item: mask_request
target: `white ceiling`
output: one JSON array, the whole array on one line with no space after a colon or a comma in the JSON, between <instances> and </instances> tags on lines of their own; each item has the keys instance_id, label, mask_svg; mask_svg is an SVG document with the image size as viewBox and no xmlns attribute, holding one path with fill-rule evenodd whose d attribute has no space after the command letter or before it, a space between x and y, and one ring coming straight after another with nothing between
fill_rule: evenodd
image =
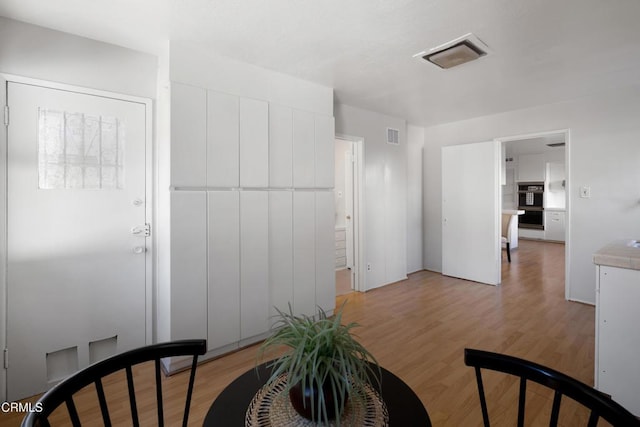
<instances>
[{"instance_id":1,"label":"white ceiling","mask_svg":"<svg viewBox=\"0 0 640 427\"><path fill-rule=\"evenodd\" d=\"M547 144L566 143L564 133L557 133L538 137L508 141L505 142L505 154L509 157L515 157L521 154L533 154L549 152L564 152L565 148L564 146L556 147L551 147Z\"/></svg>"},{"instance_id":2,"label":"white ceiling","mask_svg":"<svg viewBox=\"0 0 640 427\"><path fill-rule=\"evenodd\" d=\"M640 0L630 0L267 0L0 0L0 15L19 20L147 52L158 53L167 40L190 40L205 44L217 53L332 87L339 102L404 118L415 124L429 125L577 98L613 88L640 84ZM469 33L473 33L488 45L493 53L476 61L446 71L415 59L411 55Z\"/></svg>"}]
</instances>

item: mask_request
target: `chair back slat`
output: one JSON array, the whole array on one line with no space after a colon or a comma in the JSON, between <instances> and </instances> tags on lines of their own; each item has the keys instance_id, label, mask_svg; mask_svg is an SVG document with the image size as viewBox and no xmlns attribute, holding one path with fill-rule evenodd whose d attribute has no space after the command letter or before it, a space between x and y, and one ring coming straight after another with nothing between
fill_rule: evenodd
<instances>
[{"instance_id":1,"label":"chair back slat","mask_svg":"<svg viewBox=\"0 0 640 427\"><path fill-rule=\"evenodd\" d=\"M520 388L518 418L518 426L523 425L526 381L532 381L547 387L555 391L550 425L557 425L560 407L560 400L562 395L567 396L585 407L591 410L588 426L595 427L600 417L604 419L615 426L634 427L640 427L640 420L627 410L607 396L595 389L569 376L539 364L511 356L473 349L465 349L464 359L467 366L474 367L480 393L480 398L485 426L489 427L485 392L481 382L480 369L486 369L513 375L520 378Z\"/></svg>"},{"instance_id":2,"label":"chair back slat","mask_svg":"<svg viewBox=\"0 0 640 427\"><path fill-rule=\"evenodd\" d=\"M194 356L192 362L190 375L185 406L182 426L187 427L189 413L190 411L190 406L195 378L195 373L197 362L197 356Z\"/></svg>"},{"instance_id":3,"label":"chair back slat","mask_svg":"<svg viewBox=\"0 0 640 427\"><path fill-rule=\"evenodd\" d=\"M488 412L482 377L481 371L479 367L475 368L476 375L476 379L478 387L479 395L480 399L483 418L484 426L486 427L490 427L490 423L488 415Z\"/></svg>"},{"instance_id":4,"label":"chair back slat","mask_svg":"<svg viewBox=\"0 0 640 427\"><path fill-rule=\"evenodd\" d=\"M158 427L163 427L164 425L163 407L162 390L161 378L160 359L156 359L155 362L156 391L157 406L158 418Z\"/></svg>"},{"instance_id":5,"label":"chair back slat","mask_svg":"<svg viewBox=\"0 0 640 427\"><path fill-rule=\"evenodd\" d=\"M74 427L80 427L81 425L77 411L72 397L69 397L66 401L67 411L68 409L69 416Z\"/></svg>"},{"instance_id":6,"label":"chair back slat","mask_svg":"<svg viewBox=\"0 0 640 427\"><path fill-rule=\"evenodd\" d=\"M136 400L134 383L132 369L130 365L125 368L126 373L128 392L131 413L132 419L132 425L135 427L139 427L139 420Z\"/></svg>"},{"instance_id":7,"label":"chair back slat","mask_svg":"<svg viewBox=\"0 0 640 427\"><path fill-rule=\"evenodd\" d=\"M105 427L111 427L111 422L108 409L105 395L101 379L100 378L95 381L96 390L98 397L99 403Z\"/></svg>"},{"instance_id":8,"label":"chair back slat","mask_svg":"<svg viewBox=\"0 0 640 427\"><path fill-rule=\"evenodd\" d=\"M554 394L554 399L553 401L550 422L550 427L557 427L558 423L560 407L561 402L562 394L560 391L556 390Z\"/></svg>"},{"instance_id":9,"label":"chair back slat","mask_svg":"<svg viewBox=\"0 0 640 427\"><path fill-rule=\"evenodd\" d=\"M525 406L526 402L526 378L521 378L520 382L519 393L518 412L518 416L517 427L524 427Z\"/></svg>"},{"instance_id":10,"label":"chair back slat","mask_svg":"<svg viewBox=\"0 0 640 427\"><path fill-rule=\"evenodd\" d=\"M186 426L193 388L198 357L206 353L206 340L202 339L177 341L150 345L132 350L107 358L88 367L72 375L55 386L41 397L38 402L44 409L40 412L32 412L27 415L22 422L21 427L48 427L50 423L48 418L60 405L66 404L73 427L80 427L81 424L73 398L74 394L91 384L95 384L100 408L106 427L111 426L111 421L103 384L100 379L119 371L125 370L131 412L132 426L139 427L139 415L136 401L132 366L145 362L155 361L156 394L158 414L158 427L165 425L164 417L161 382L162 378L161 367L161 359L182 356L192 356L192 361L183 425Z\"/></svg>"},{"instance_id":11,"label":"chair back slat","mask_svg":"<svg viewBox=\"0 0 640 427\"><path fill-rule=\"evenodd\" d=\"M592 410L590 415L588 423L588 427L596 427L598 423L599 417L598 413L594 410Z\"/></svg>"}]
</instances>

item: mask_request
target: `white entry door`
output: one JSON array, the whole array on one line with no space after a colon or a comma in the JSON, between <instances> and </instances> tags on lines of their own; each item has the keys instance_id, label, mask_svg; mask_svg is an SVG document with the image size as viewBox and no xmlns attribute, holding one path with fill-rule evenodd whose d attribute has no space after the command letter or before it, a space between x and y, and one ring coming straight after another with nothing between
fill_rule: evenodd
<instances>
[{"instance_id":1,"label":"white entry door","mask_svg":"<svg viewBox=\"0 0 640 427\"><path fill-rule=\"evenodd\" d=\"M442 233L442 274L492 285L500 284L500 209L499 196L500 186L499 173L500 147L498 142L490 142L442 147L442 216L443 220Z\"/></svg>"},{"instance_id":2,"label":"white entry door","mask_svg":"<svg viewBox=\"0 0 640 427\"><path fill-rule=\"evenodd\" d=\"M8 292L7 344L8 349L7 398L11 401L44 391L69 374L109 355L143 345L146 341L146 273L145 156L145 104L26 84L9 82L7 92L10 115L8 130L8 234L7 286Z\"/></svg>"}]
</instances>

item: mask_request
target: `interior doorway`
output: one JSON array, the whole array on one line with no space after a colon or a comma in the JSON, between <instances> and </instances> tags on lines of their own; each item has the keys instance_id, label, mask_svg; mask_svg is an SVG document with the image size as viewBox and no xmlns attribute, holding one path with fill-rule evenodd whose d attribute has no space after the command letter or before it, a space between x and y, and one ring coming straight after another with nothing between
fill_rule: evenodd
<instances>
[{"instance_id":1,"label":"interior doorway","mask_svg":"<svg viewBox=\"0 0 640 427\"><path fill-rule=\"evenodd\" d=\"M360 290L359 281L360 276L359 267L359 253L360 195L359 186L361 169L359 159L361 158L362 140L356 138L340 136L335 138L335 177L334 198L335 202L336 276L336 296Z\"/></svg>"},{"instance_id":2,"label":"interior doorway","mask_svg":"<svg viewBox=\"0 0 640 427\"><path fill-rule=\"evenodd\" d=\"M569 183L568 179L569 163L568 149L569 145L569 130L559 130L498 139L502 143L501 186L501 200L503 212L525 212L517 216L519 225L511 230L518 234L511 238L510 244L517 254L518 241L523 239L564 245L565 269L565 298L570 295L568 287L569 261L568 257L569 225ZM518 262L518 257L512 257L514 262ZM540 188L540 191L527 191Z\"/></svg>"}]
</instances>

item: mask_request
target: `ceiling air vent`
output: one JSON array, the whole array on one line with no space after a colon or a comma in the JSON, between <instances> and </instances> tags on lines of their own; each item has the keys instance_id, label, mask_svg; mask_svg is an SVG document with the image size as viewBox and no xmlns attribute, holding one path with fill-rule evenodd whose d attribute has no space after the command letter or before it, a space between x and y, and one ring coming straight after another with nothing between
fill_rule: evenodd
<instances>
[{"instance_id":1,"label":"ceiling air vent","mask_svg":"<svg viewBox=\"0 0 640 427\"><path fill-rule=\"evenodd\" d=\"M414 58L420 58L436 65L444 69L448 69L477 59L488 54L489 52L488 46L474 35L470 33L433 48L428 51L423 51L414 55Z\"/></svg>"},{"instance_id":2,"label":"ceiling air vent","mask_svg":"<svg viewBox=\"0 0 640 427\"><path fill-rule=\"evenodd\" d=\"M399 129L387 128L387 133L386 131L387 138L387 142L388 144L399 145Z\"/></svg>"}]
</instances>

